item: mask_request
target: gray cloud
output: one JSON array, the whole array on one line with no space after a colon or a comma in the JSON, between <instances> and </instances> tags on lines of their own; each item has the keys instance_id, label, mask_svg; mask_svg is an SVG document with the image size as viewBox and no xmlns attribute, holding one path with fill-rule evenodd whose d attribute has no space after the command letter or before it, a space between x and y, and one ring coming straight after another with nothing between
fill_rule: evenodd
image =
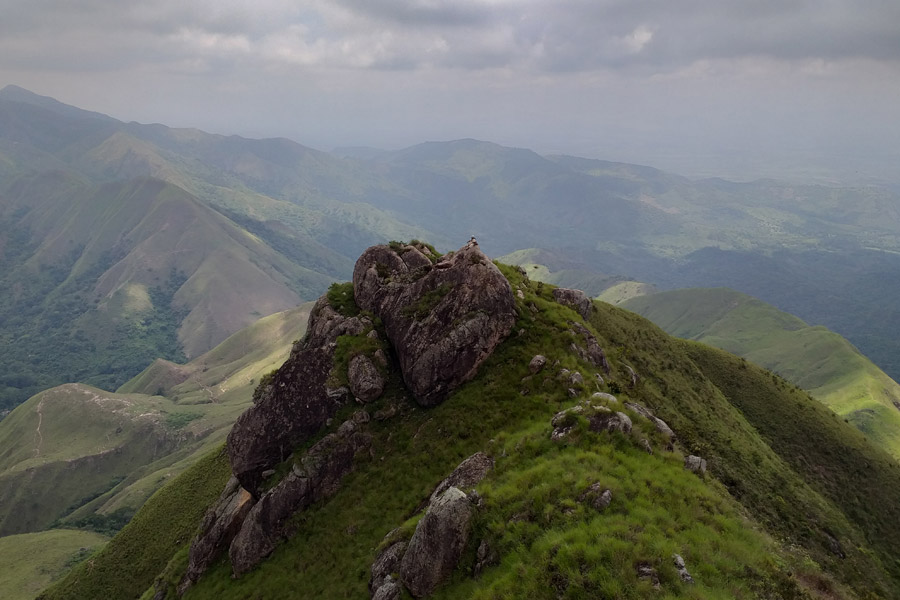
<instances>
[{"instance_id":1,"label":"gray cloud","mask_svg":"<svg viewBox=\"0 0 900 600\"><path fill-rule=\"evenodd\" d=\"M639 161L642 154L662 166L687 164L693 158L785 152L791 157L825 148L837 155L897 157L900 131L900 3L895 0L675 0L255 0L144 0L140 3L117 0L0 0L0 84L15 83L113 116L253 135L286 135L318 145L364 143L393 146L452 137L486 137L502 143Z\"/></svg>"},{"instance_id":2,"label":"gray cloud","mask_svg":"<svg viewBox=\"0 0 900 600\"><path fill-rule=\"evenodd\" d=\"M118 62L155 60L206 53L239 54L262 63L286 61L310 67L343 68L517 68L534 72L583 71L636 67L667 72L700 61L762 56L784 60L869 58L875 60L900 60L900 3L888 1L862 3L845 0L826 2L794 1L723 2L718 0L572 0L565 2L526 0L462 0L455 2L432 0L318 0L300 4L278 0L250 3L156 0L133 3L108 0L21 2L1 1L4 60L33 64L43 59L48 65L82 55L85 61L97 60L97 47L117 56Z\"/></svg>"}]
</instances>

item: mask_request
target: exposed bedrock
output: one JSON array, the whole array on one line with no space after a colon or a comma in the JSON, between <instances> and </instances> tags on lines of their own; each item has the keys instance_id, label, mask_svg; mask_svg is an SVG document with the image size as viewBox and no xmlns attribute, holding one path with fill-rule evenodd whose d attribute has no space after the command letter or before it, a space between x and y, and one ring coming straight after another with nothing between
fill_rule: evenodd
<instances>
[{"instance_id":1,"label":"exposed bedrock","mask_svg":"<svg viewBox=\"0 0 900 600\"><path fill-rule=\"evenodd\" d=\"M227 445L232 471L245 489L258 498L262 472L285 460L296 447L317 433L347 400L350 391L343 389L329 389L326 384L333 365L335 341L340 335L359 335L371 324L363 317L346 317L334 310L323 295L317 302L310 315L307 335L300 344L296 345L289 358L275 374L271 382L263 391L257 403L239 417L228 437Z\"/></svg>"},{"instance_id":2,"label":"exposed bedrock","mask_svg":"<svg viewBox=\"0 0 900 600\"><path fill-rule=\"evenodd\" d=\"M417 246L374 246L365 251L356 264L353 275L355 300L361 309L371 311L383 321L386 334L395 350L404 381L420 405L433 406L443 401L452 390L474 377L478 368L509 333L516 319L515 301L510 284L495 265L481 251L476 242L472 241L456 252L449 254L434 264Z\"/></svg>"}]
</instances>

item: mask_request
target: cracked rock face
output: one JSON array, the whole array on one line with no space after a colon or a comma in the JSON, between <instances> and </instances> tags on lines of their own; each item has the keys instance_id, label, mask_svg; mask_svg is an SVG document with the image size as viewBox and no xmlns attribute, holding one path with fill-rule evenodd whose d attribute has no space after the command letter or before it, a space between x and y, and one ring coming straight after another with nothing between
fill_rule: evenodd
<instances>
[{"instance_id":1,"label":"cracked rock face","mask_svg":"<svg viewBox=\"0 0 900 600\"><path fill-rule=\"evenodd\" d=\"M236 478L232 477L227 483L216 504L211 507L205 516L200 529L190 548L188 569L178 588L179 595L183 595L199 578L230 544L254 503L251 495L241 487Z\"/></svg>"},{"instance_id":2,"label":"cracked rock face","mask_svg":"<svg viewBox=\"0 0 900 600\"><path fill-rule=\"evenodd\" d=\"M364 318L343 316L332 308L324 296L317 302L310 315L307 335L302 343L293 350L289 358L276 373L271 383L264 391L258 402L240 416L228 436L227 447L233 474L245 489L258 498L263 471L271 468L289 456L294 448L316 434L347 400L347 390L329 390L326 385L332 367L336 338L341 335L359 335L371 324Z\"/></svg>"},{"instance_id":3,"label":"cracked rock face","mask_svg":"<svg viewBox=\"0 0 900 600\"><path fill-rule=\"evenodd\" d=\"M327 435L314 445L303 458L281 482L263 495L250 511L230 546L229 553L234 574L240 576L253 568L271 553L282 538L287 536L286 523L292 515L323 499L331 496L337 491L344 476L351 471L356 453L370 445L371 437L362 431L358 422L364 420L354 417L340 425L338 432Z\"/></svg>"},{"instance_id":4,"label":"cracked rock face","mask_svg":"<svg viewBox=\"0 0 900 600\"><path fill-rule=\"evenodd\" d=\"M419 404L431 407L442 402L452 390L475 376L478 368L510 333L516 317L514 294L509 283L499 270L481 251L473 240L458 251L433 264L416 246L403 246L395 249L385 245L371 247L357 260L353 275L354 294L358 306L373 313L383 321L386 334L395 350L404 380Z\"/></svg>"},{"instance_id":5,"label":"cracked rock face","mask_svg":"<svg viewBox=\"0 0 900 600\"><path fill-rule=\"evenodd\" d=\"M450 487L430 504L425 515L419 522L402 560L400 568L400 579L414 598L422 598L431 594L438 586L449 578L459 561L469 537L474 508L467 495L455 487Z\"/></svg>"}]
</instances>

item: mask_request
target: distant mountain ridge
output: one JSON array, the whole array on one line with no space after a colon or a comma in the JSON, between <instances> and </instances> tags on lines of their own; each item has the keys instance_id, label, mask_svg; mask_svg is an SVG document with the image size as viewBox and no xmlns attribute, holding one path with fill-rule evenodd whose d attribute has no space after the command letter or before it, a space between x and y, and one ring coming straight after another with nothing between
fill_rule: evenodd
<instances>
[{"instance_id":1,"label":"distant mountain ridge","mask_svg":"<svg viewBox=\"0 0 900 600\"><path fill-rule=\"evenodd\" d=\"M586 287L606 285L591 274L637 279L663 288L726 285L758 296L813 323L822 323L846 336L889 373L900 378L900 314L892 310L893 291L868 279L851 280L854 272L888 282L900 279L900 225L897 190L872 186L845 188L766 181L736 183L713 179L696 181L643 166L565 156L543 157L531 151L471 139L421 144L394 152L347 151L327 154L284 139L252 140L156 125L124 123L66 106L17 88L7 88L0 98L0 208L9 192L7 187L25 175L74 180L91 187L149 176L175 185L265 243L284 259L325 277L306 273L308 299L321 292L326 281L347 278L352 258L369 245L392 239L430 239L441 249L449 248L448 240L476 236L492 254L499 255L524 248L544 248L567 258L581 270L568 284ZM0 395L22 399L35 387L23 392L8 380ZM159 355L174 358L176 349L172 344L142 356L145 363ZM824 300L835 293L838 302Z\"/></svg>"}]
</instances>

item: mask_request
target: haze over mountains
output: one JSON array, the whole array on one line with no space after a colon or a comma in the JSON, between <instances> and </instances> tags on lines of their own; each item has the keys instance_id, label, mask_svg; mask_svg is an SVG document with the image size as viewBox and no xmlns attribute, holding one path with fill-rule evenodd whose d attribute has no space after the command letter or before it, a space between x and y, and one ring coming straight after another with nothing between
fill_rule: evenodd
<instances>
[{"instance_id":1,"label":"haze over mountains","mask_svg":"<svg viewBox=\"0 0 900 600\"><path fill-rule=\"evenodd\" d=\"M326 154L283 139L255 140L117 121L9 86L0 93L0 237L3 242L2 284L2 403L9 408L49 385L78 380L114 389L157 357L193 358L258 317L313 299L332 281L348 278L352 258L368 245L388 239L426 238L442 249L473 234L494 255L532 247L552 251L572 269L606 278L635 279L667 287L723 284L755 295L814 323L822 323L845 335L891 375L900 376L900 343L892 332L900 328L891 282L900 281L898 193L887 188L804 186L767 181L739 184L718 180L693 181L647 167L562 156L543 157L533 152L474 140L426 143L396 152Z\"/></svg>"},{"instance_id":2,"label":"haze over mountains","mask_svg":"<svg viewBox=\"0 0 900 600\"><path fill-rule=\"evenodd\" d=\"M566 310L540 280L617 300L668 286L730 284L844 333L886 370L900 369L895 282L900 281L899 193L883 187L843 188L773 182L696 181L643 166L564 156L547 156L472 139L425 143L395 152L355 149L324 153L285 139L256 140L123 122L8 86L0 98L0 411L20 406L0 423L0 535L27 533L0 548L10 556L41 542L44 527L77 526L112 533L158 488L187 470L157 517L140 519L122 544L137 543L153 564L127 585L139 595L166 566L161 585L172 592L197 521L222 488L228 469L216 449L260 381L267 381L304 332L309 304L334 282L349 279L358 253L375 242L421 237L445 251L474 235L486 251L526 270L504 268L503 277L514 285L516 330L489 369L445 409L422 412L395 379L369 427L386 462L363 467L390 495L364 484L336 505L341 541L315 536L354 574L384 534L384 513L401 524L433 478L494 437L515 457L522 442L544 457L615 447L607 468L626 457L636 472L666 470L665 496L723 494L690 510L724 514L735 565L750 547L758 568L786 586L792 574L762 561L767 542L733 535L741 527L735 499L774 537L802 545L819 563L803 572L818 583L873 581L873 589L888 590L899 576L889 543L896 525L891 505L863 506L897 488L894 460L870 441L897 455L900 388L843 339L734 292L672 292L630 301L674 334L702 338L782 372L867 435L868 439L787 382L719 351L671 339L634 314L598 304L584 314ZM541 427L575 393L593 394L596 388L655 408L679 431L680 451L706 453L721 490L684 477L680 454L664 454L659 430L638 425L632 437L580 437L557 453ZM534 353L551 351L586 376L567 389L548 374L542 386L524 373ZM342 379L355 352L382 344L382 324L369 323L380 337L340 336L335 361L315 376ZM613 366L573 351L570 339L581 322L596 333ZM570 535L573 488L552 491L568 508L529 516ZM423 322L448 290L441 286L400 312L406 318ZM500 486L486 496L510 526L503 543L521 544L519 520L497 499L508 493ZM620 471L616 494L654 505L641 479ZM407 449L425 443L442 464L420 471L420 456ZM220 567L199 586L199 597L212 594L228 577ZM354 318L353 297L326 299L340 317ZM508 478L540 467L519 456L505 467ZM278 556L267 568L270 595L277 598L281 569ZM412 247L393 243L380 250L398 266ZM98 567L123 570L116 541ZM813 452L796 441L822 435L832 447ZM697 539L683 542L710 561L722 558ZM509 409L482 414L476 410L487 396ZM645 521L630 505L616 505L626 523ZM652 530L633 557L657 551ZM764 502L787 481L785 506ZM397 349L385 344L382 367L390 373ZM757 577L734 571L750 598ZM380 518L364 524L354 516L359 505ZM360 589L361 581L328 582L329 589ZM416 267L428 271L441 258L428 252ZM653 517L660 528L674 515L662 510ZM82 585L76 572L60 589ZM615 577L636 579L628 564ZM289 460L276 468L279 477L292 470ZM67 549L85 537L58 541ZM543 483L563 479L542 472ZM556 564L543 554L534 564Z\"/></svg>"}]
</instances>

